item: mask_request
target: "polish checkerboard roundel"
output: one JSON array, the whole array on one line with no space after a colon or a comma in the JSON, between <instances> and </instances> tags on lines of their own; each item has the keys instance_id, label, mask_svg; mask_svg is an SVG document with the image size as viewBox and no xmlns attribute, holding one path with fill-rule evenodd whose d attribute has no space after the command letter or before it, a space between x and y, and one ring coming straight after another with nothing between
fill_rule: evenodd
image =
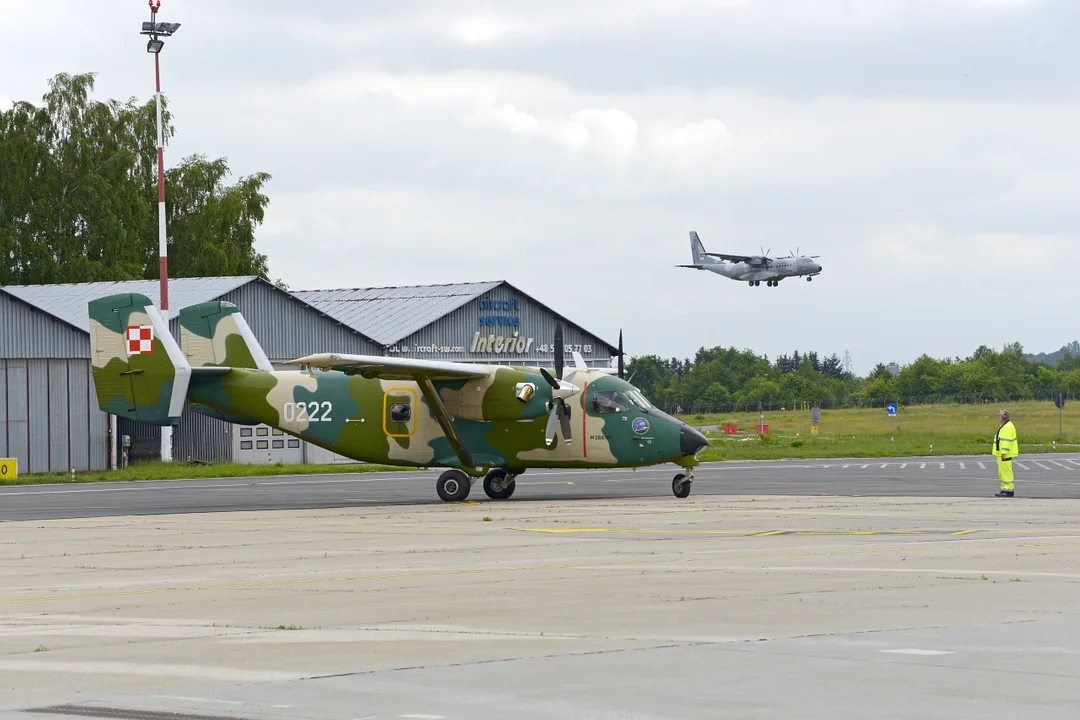
<instances>
[{"instance_id":1,"label":"polish checkerboard roundel","mask_svg":"<svg viewBox=\"0 0 1080 720\"><path fill-rule=\"evenodd\" d=\"M126 327L126 333L127 351L128 355L145 354L151 354L153 350L153 327L149 325L135 325Z\"/></svg>"}]
</instances>

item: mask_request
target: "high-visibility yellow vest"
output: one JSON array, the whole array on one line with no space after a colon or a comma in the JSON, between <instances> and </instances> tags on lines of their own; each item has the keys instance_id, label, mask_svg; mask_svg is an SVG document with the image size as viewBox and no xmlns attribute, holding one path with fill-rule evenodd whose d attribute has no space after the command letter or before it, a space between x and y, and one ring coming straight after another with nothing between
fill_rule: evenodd
<instances>
[{"instance_id":1,"label":"high-visibility yellow vest","mask_svg":"<svg viewBox=\"0 0 1080 720\"><path fill-rule=\"evenodd\" d=\"M1011 458L1019 455L1019 450L1016 429L1012 422L1008 421L1001 426L998 431L995 438L993 453L998 456L1005 456Z\"/></svg>"}]
</instances>

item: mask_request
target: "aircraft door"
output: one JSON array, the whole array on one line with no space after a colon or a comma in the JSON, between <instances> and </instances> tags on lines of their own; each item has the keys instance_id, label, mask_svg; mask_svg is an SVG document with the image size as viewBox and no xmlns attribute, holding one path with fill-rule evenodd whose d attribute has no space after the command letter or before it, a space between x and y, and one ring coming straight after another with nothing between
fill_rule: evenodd
<instances>
[{"instance_id":1,"label":"aircraft door","mask_svg":"<svg viewBox=\"0 0 1080 720\"><path fill-rule=\"evenodd\" d=\"M383 429L388 437L397 438L405 438L410 437L414 434L416 427L416 414L419 410L418 395L416 390L409 388L391 388L384 393L383 412Z\"/></svg>"}]
</instances>

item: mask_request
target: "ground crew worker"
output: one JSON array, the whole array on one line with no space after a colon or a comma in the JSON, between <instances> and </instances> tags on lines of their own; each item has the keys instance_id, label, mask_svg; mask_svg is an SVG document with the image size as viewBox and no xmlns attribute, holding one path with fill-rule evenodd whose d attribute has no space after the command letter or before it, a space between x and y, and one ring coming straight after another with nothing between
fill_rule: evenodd
<instances>
[{"instance_id":1,"label":"ground crew worker","mask_svg":"<svg viewBox=\"0 0 1080 720\"><path fill-rule=\"evenodd\" d=\"M999 417L1001 423L995 437L993 451L997 462L998 474L1000 482L1000 490L995 497L1014 497L1014 482L1013 459L1019 453L1016 429L1007 410L1000 410Z\"/></svg>"}]
</instances>

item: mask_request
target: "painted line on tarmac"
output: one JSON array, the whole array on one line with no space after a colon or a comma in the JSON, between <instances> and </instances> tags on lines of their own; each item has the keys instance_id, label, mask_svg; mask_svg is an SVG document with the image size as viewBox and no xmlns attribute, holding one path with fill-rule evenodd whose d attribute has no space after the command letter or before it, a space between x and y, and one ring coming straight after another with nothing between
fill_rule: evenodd
<instances>
[{"instance_id":1,"label":"painted line on tarmac","mask_svg":"<svg viewBox=\"0 0 1080 720\"><path fill-rule=\"evenodd\" d=\"M510 529L515 531L558 535L587 534L621 534L675 536L775 537L784 536L936 536L945 535L958 536L976 534L1011 536L1041 536L1062 534L1068 537L1080 537L1080 533L1076 529L1068 530L1056 530L1052 529L1028 530L965 529L961 530L899 529L884 530L839 529L821 530L803 529L782 529L763 531L658 530L625 528L533 528L515 527Z\"/></svg>"}]
</instances>

